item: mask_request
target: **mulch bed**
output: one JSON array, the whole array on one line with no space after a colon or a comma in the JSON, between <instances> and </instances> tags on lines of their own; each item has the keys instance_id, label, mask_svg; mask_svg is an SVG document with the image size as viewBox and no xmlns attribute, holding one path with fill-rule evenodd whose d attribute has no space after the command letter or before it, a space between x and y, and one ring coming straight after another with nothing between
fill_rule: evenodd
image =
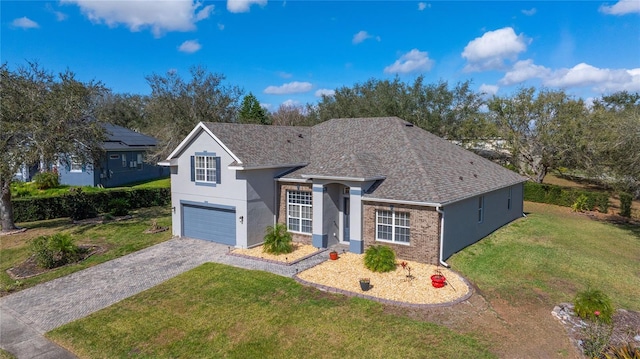
<instances>
[{"instance_id":1,"label":"mulch bed","mask_svg":"<svg viewBox=\"0 0 640 359\"><path fill-rule=\"evenodd\" d=\"M35 259L35 256L31 256L22 263L14 267L10 268L6 271L12 279L17 280L24 279L36 276L61 267L51 268L43 268L38 266ZM79 245L82 254L77 262L66 264L68 265L77 263L87 259L93 255L103 253L107 250L105 247L93 245Z\"/></svg>"}]
</instances>

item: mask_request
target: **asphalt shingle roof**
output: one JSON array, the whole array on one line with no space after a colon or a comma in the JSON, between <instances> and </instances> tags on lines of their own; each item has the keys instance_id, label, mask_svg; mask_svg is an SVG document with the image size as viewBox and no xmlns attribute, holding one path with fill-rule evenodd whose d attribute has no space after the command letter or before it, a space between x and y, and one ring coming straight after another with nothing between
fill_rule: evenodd
<instances>
[{"instance_id":1,"label":"asphalt shingle roof","mask_svg":"<svg viewBox=\"0 0 640 359\"><path fill-rule=\"evenodd\" d=\"M205 124L242 162L245 167L302 163L308 164L286 175L285 178L341 177L358 178L384 178L380 184L363 196L371 198L428 203L447 203L523 182L525 178L501 166L419 128L397 117L333 119L311 127L272 126L211 123Z\"/></svg>"},{"instance_id":2,"label":"asphalt shingle roof","mask_svg":"<svg viewBox=\"0 0 640 359\"><path fill-rule=\"evenodd\" d=\"M205 122L204 125L234 154L240 159L244 168L267 166L287 165L308 163L311 140L311 128L307 127L283 126L271 126L248 124L218 123Z\"/></svg>"}]
</instances>

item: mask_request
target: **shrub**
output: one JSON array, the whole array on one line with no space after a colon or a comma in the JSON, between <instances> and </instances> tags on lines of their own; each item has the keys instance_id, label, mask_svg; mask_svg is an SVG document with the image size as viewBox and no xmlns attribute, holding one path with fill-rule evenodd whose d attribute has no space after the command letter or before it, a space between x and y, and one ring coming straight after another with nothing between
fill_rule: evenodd
<instances>
[{"instance_id":1,"label":"shrub","mask_svg":"<svg viewBox=\"0 0 640 359\"><path fill-rule=\"evenodd\" d=\"M266 232L264 239L263 251L267 253L276 254L284 254L293 252L292 235L287 230L286 225L282 223L278 223L274 226L268 226Z\"/></svg>"},{"instance_id":2,"label":"shrub","mask_svg":"<svg viewBox=\"0 0 640 359\"><path fill-rule=\"evenodd\" d=\"M607 323L611 323L614 310L609 297L605 293L600 290L588 289L577 294L574 300L575 313L581 318L594 321L597 320Z\"/></svg>"},{"instance_id":3,"label":"shrub","mask_svg":"<svg viewBox=\"0 0 640 359\"><path fill-rule=\"evenodd\" d=\"M596 206L598 207L598 211L602 213L608 213L609 205L610 207L609 200L609 193L604 192L597 195L596 200Z\"/></svg>"},{"instance_id":4,"label":"shrub","mask_svg":"<svg viewBox=\"0 0 640 359\"><path fill-rule=\"evenodd\" d=\"M632 195L628 193L621 192L619 196L620 198L620 215L626 217L631 217Z\"/></svg>"},{"instance_id":5,"label":"shrub","mask_svg":"<svg viewBox=\"0 0 640 359\"><path fill-rule=\"evenodd\" d=\"M35 256L36 262L40 267L47 268L53 268L77 261L80 253L80 249L73 241L73 240L69 234L55 234L50 236L41 236L36 238L31 241L29 246L31 254Z\"/></svg>"},{"instance_id":6,"label":"shrub","mask_svg":"<svg viewBox=\"0 0 640 359\"><path fill-rule=\"evenodd\" d=\"M382 245L375 245L367 248L365 254L364 261L365 267L374 272L387 272L395 270L396 266L395 259L395 253L390 247Z\"/></svg>"},{"instance_id":7,"label":"shrub","mask_svg":"<svg viewBox=\"0 0 640 359\"><path fill-rule=\"evenodd\" d=\"M635 359L640 358L640 348L636 347L629 343L622 346L609 347L604 354L605 359Z\"/></svg>"},{"instance_id":8,"label":"shrub","mask_svg":"<svg viewBox=\"0 0 640 359\"><path fill-rule=\"evenodd\" d=\"M578 212L582 212L590 210L588 206L588 198L585 194L581 194L572 205L571 207L573 211Z\"/></svg>"},{"instance_id":9,"label":"shrub","mask_svg":"<svg viewBox=\"0 0 640 359\"><path fill-rule=\"evenodd\" d=\"M69 200L69 216L74 220L80 220L88 218L93 218L97 216L97 210L94 202L90 201L86 193L80 188L72 188L67 196Z\"/></svg>"},{"instance_id":10,"label":"shrub","mask_svg":"<svg viewBox=\"0 0 640 359\"><path fill-rule=\"evenodd\" d=\"M43 190L60 187L59 181L59 177L57 172L40 172L35 175L33 179L35 184L36 188Z\"/></svg>"},{"instance_id":11,"label":"shrub","mask_svg":"<svg viewBox=\"0 0 640 359\"><path fill-rule=\"evenodd\" d=\"M124 216L129 214L129 201L125 198L114 198L109 201L108 205L109 209L109 213L114 216Z\"/></svg>"}]
</instances>

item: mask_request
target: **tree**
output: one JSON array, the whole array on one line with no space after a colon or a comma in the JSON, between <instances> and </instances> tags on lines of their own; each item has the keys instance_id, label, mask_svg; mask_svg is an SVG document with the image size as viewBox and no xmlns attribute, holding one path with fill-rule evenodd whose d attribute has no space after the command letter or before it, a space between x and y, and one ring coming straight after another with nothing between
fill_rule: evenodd
<instances>
[{"instance_id":1,"label":"tree","mask_svg":"<svg viewBox=\"0 0 640 359\"><path fill-rule=\"evenodd\" d=\"M512 153L512 160L521 172L537 183L541 183L550 169L556 168L562 164L569 165L569 159L574 157L576 146L581 135L579 123L585 117L586 109L582 100L575 100L570 98L562 91L555 91L543 90L537 93L534 87L521 89L511 97L495 97L489 101L490 114L498 129L508 144Z\"/></svg>"},{"instance_id":2,"label":"tree","mask_svg":"<svg viewBox=\"0 0 640 359\"><path fill-rule=\"evenodd\" d=\"M210 73L200 66L190 68L191 78L188 82L182 79L176 71L170 71L164 75L152 74L146 78L152 90L145 109L145 113L148 119L149 127L148 134L157 138L159 142L157 149L151 156L156 160L166 157L186 136L200 121L217 122L232 122L236 119L238 110L238 102L242 92L237 86L223 86L224 75Z\"/></svg>"},{"instance_id":3,"label":"tree","mask_svg":"<svg viewBox=\"0 0 640 359\"><path fill-rule=\"evenodd\" d=\"M98 99L96 106L95 115L101 122L109 123L142 132L149 126L145 112L147 97L135 94L115 94L110 92Z\"/></svg>"},{"instance_id":4,"label":"tree","mask_svg":"<svg viewBox=\"0 0 640 359\"><path fill-rule=\"evenodd\" d=\"M336 90L334 96L323 96L318 105L318 111L322 122L331 118L350 117L364 117L397 116L439 136L449 139L465 139L469 136L480 137L487 137L486 132L491 130L491 126L485 119L480 110L484 103L482 97L471 89L471 82L467 81L456 84L451 90L448 83L442 81L435 84L424 84L424 77L420 76L411 84L403 83L396 77L393 81L371 79L361 84L356 83L353 87L343 87Z\"/></svg>"},{"instance_id":5,"label":"tree","mask_svg":"<svg viewBox=\"0 0 640 359\"><path fill-rule=\"evenodd\" d=\"M262 124L264 125L269 124L269 119L266 112L262 107L256 97L251 93L250 93L244 97L238 115L238 123L251 123Z\"/></svg>"},{"instance_id":6,"label":"tree","mask_svg":"<svg viewBox=\"0 0 640 359\"><path fill-rule=\"evenodd\" d=\"M311 126L316 123L315 112L313 106L309 105L305 107L298 105L293 105L281 104L276 111L270 114L271 120L273 125L288 126Z\"/></svg>"},{"instance_id":7,"label":"tree","mask_svg":"<svg viewBox=\"0 0 640 359\"><path fill-rule=\"evenodd\" d=\"M589 130L584 133L580 154L580 160L576 168L583 170L590 176L598 178L615 188L619 190L634 193L636 197L640 196L640 93L631 94L624 91L605 96L595 101L593 106L586 119Z\"/></svg>"},{"instance_id":8,"label":"tree","mask_svg":"<svg viewBox=\"0 0 640 359\"><path fill-rule=\"evenodd\" d=\"M5 63L0 68L0 97L2 101L2 110L0 114L0 152L2 156L0 160L0 221L3 231L16 230L11 199L11 183L15 174L21 166L39 163L42 170L49 165L59 163L67 164L70 160L69 154L84 162L90 162L99 155L104 137L104 128L91 117L96 97L102 95L105 90L102 84L98 82L83 83L75 79L75 75L68 70L55 76L42 68L37 63L29 62L26 66L20 67L15 71L11 71Z\"/></svg>"}]
</instances>

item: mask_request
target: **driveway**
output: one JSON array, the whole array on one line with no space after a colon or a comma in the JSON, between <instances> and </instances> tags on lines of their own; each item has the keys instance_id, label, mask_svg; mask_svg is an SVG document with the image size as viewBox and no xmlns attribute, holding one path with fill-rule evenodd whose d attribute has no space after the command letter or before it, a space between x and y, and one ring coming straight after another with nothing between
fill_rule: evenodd
<instances>
[{"instance_id":1,"label":"driveway","mask_svg":"<svg viewBox=\"0 0 640 359\"><path fill-rule=\"evenodd\" d=\"M319 254L291 266L287 266L234 256L227 255L229 247L211 242L185 238L174 238L167 241L145 249L10 295L0 299L0 346L20 358L75 358L72 354L47 340L42 336L46 332L90 314L143 291L207 262L217 262L248 269L262 270L285 276L291 277L298 272L313 266L325 260L327 256Z\"/></svg>"}]
</instances>

